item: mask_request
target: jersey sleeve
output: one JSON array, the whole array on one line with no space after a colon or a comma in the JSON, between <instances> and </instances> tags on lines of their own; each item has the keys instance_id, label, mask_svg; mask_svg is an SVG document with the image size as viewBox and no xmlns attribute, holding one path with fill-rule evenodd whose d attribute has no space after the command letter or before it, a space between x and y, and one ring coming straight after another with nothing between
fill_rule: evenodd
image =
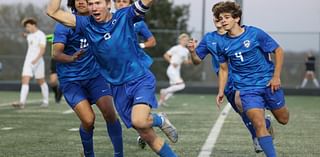
<instances>
[{"instance_id":1,"label":"jersey sleeve","mask_svg":"<svg viewBox=\"0 0 320 157\"><path fill-rule=\"evenodd\" d=\"M61 43L66 44L67 42L68 29L66 29L66 27L61 24L58 24L55 26L54 37L53 43Z\"/></svg>"},{"instance_id":2,"label":"jersey sleeve","mask_svg":"<svg viewBox=\"0 0 320 157\"><path fill-rule=\"evenodd\" d=\"M173 55L173 54L176 50L177 49L176 46L174 46L172 47L165 53L171 56Z\"/></svg>"},{"instance_id":3,"label":"jersey sleeve","mask_svg":"<svg viewBox=\"0 0 320 157\"><path fill-rule=\"evenodd\" d=\"M207 36L205 36L201 41L198 46L197 46L195 50L197 55L198 55L198 57L202 60L210 53L208 48L207 47Z\"/></svg>"},{"instance_id":4,"label":"jersey sleeve","mask_svg":"<svg viewBox=\"0 0 320 157\"><path fill-rule=\"evenodd\" d=\"M143 18L146 12L148 12L149 8L150 7L145 6L142 2L143 1L139 0L135 1L129 8L128 6L127 15L128 18L133 20L133 23L139 22L139 21L143 20Z\"/></svg>"},{"instance_id":5,"label":"jersey sleeve","mask_svg":"<svg viewBox=\"0 0 320 157\"><path fill-rule=\"evenodd\" d=\"M278 43L270 36L267 33L260 29L257 29L257 38L260 46L263 51L267 53L274 52L275 49L279 47Z\"/></svg>"},{"instance_id":6,"label":"jersey sleeve","mask_svg":"<svg viewBox=\"0 0 320 157\"><path fill-rule=\"evenodd\" d=\"M219 56L217 56L219 63L224 63L228 61L228 57L226 53L226 51L225 53L223 46L224 48L223 44L224 45L223 43L219 43L217 46L217 55Z\"/></svg>"},{"instance_id":7,"label":"jersey sleeve","mask_svg":"<svg viewBox=\"0 0 320 157\"><path fill-rule=\"evenodd\" d=\"M44 45L45 46L47 42L46 37L47 36L43 33L40 33L39 39L39 43L40 45Z\"/></svg>"},{"instance_id":8,"label":"jersey sleeve","mask_svg":"<svg viewBox=\"0 0 320 157\"><path fill-rule=\"evenodd\" d=\"M90 16L83 16L75 15L76 17L76 25L75 30L77 33L84 32L86 27L90 22Z\"/></svg>"},{"instance_id":9,"label":"jersey sleeve","mask_svg":"<svg viewBox=\"0 0 320 157\"><path fill-rule=\"evenodd\" d=\"M140 24L140 29L139 34L141 34L141 36L142 36L144 40L146 40L153 36L153 35L148 28L148 27L144 21L139 22Z\"/></svg>"}]
</instances>

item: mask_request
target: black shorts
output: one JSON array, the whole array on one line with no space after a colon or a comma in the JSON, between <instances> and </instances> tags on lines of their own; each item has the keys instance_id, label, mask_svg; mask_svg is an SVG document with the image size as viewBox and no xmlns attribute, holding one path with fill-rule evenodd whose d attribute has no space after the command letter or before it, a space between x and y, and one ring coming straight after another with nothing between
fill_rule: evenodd
<instances>
[{"instance_id":1,"label":"black shorts","mask_svg":"<svg viewBox=\"0 0 320 157\"><path fill-rule=\"evenodd\" d=\"M50 70L51 75L52 74L57 73L56 70L56 61L53 59L51 59Z\"/></svg>"}]
</instances>

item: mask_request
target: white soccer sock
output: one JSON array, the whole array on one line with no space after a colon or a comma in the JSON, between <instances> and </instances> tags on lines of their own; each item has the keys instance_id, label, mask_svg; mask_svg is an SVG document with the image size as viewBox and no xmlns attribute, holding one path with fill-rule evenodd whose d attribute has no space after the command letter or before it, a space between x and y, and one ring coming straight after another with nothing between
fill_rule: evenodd
<instances>
[{"instance_id":1,"label":"white soccer sock","mask_svg":"<svg viewBox=\"0 0 320 157\"><path fill-rule=\"evenodd\" d=\"M22 84L20 94L20 103L25 104L26 102L27 97L29 92L29 85L27 84Z\"/></svg>"},{"instance_id":2,"label":"white soccer sock","mask_svg":"<svg viewBox=\"0 0 320 157\"><path fill-rule=\"evenodd\" d=\"M41 91L43 98L43 102L44 104L48 104L49 102L49 91L47 83L46 82L44 83L39 87L41 87Z\"/></svg>"},{"instance_id":3,"label":"white soccer sock","mask_svg":"<svg viewBox=\"0 0 320 157\"><path fill-rule=\"evenodd\" d=\"M169 99L173 94L174 93L178 91L183 90L185 88L185 84L183 82L182 84L172 85L169 87L165 89L164 88L165 94L165 100Z\"/></svg>"},{"instance_id":4,"label":"white soccer sock","mask_svg":"<svg viewBox=\"0 0 320 157\"><path fill-rule=\"evenodd\" d=\"M317 79L315 77L313 80L314 85L318 88L319 88L319 83Z\"/></svg>"},{"instance_id":5,"label":"white soccer sock","mask_svg":"<svg viewBox=\"0 0 320 157\"><path fill-rule=\"evenodd\" d=\"M308 81L308 79L304 78L304 79L301 85L301 88L304 88L306 85Z\"/></svg>"}]
</instances>

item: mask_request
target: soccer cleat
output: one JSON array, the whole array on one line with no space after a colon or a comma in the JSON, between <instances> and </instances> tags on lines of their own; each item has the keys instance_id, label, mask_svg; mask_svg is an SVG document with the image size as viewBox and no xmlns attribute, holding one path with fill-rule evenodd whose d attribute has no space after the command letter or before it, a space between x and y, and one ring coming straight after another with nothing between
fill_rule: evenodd
<instances>
[{"instance_id":1,"label":"soccer cleat","mask_svg":"<svg viewBox=\"0 0 320 157\"><path fill-rule=\"evenodd\" d=\"M256 136L253 140L253 143L254 149L256 153L260 153L264 151L263 150L260 145L257 137Z\"/></svg>"},{"instance_id":2,"label":"soccer cleat","mask_svg":"<svg viewBox=\"0 0 320 157\"><path fill-rule=\"evenodd\" d=\"M272 119L271 115L267 115L266 118L267 119L270 121L270 125L268 129L267 127L267 129L269 133L272 137L273 140L275 137L274 128L273 130L272 123Z\"/></svg>"},{"instance_id":3,"label":"soccer cleat","mask_svg":"<svg viewBox=\"0 0 320 157\"><path fill-rule=\"evenodd\" d=\"M50 105L47 103L42 103L40 106L40 107L45 108L46 108Z\"/></svg>"},{"instance_id":4,"label":"soccer cleat","mask_svg":"<svg viewBox=\"0 0 320 157\"><path fill-rule=\"evenodd\" d=\"M160 127L160 129L164 132L171 142L176 143L178 140L178 133L176 128L172 125L167 116L165 113L158 113L158 117L159 115L162 119L163 117L163 123Z\"/></svg>"},{"instance_id":5,"label":"soccer cleat","mask_svg":"<svg viewBox=\"0 0 320 157\"><path fill-rule=\"evenodd\" d=\"M15 108L20 109L24 109L25 105L25 104L19 102L15 102L11 105Z\"/></svg>"},{"instance_id":6,"label":"soccer cleat","mask_svg":"<svg viewBox=\"0 0 320 157\"><path fill-rule=\"evenodd\" d=\"M137 142L138 146L142 149L144 149L146 146L146 142L139 136L138 135Z\"/></svg>"}]
</instances>

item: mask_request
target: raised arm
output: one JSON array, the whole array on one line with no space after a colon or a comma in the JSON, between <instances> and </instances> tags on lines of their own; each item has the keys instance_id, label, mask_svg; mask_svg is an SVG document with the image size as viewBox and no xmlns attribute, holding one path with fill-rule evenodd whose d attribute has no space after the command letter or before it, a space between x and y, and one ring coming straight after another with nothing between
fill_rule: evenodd
<instances>
[{"instance_id":1,"label":"raised arm","mask_svg":"<svg viewBox=\"0 0 320 157\"><path fill-rule=\"evenodd\" d=\"M50 1L47 8L47 15L49 16L58 22L62 23L64 25L71 27L75 27L76 25L76 16L71 13L64 11L61 8L60 10L61 0L50 0Z\"/></svg>"},{"instance_id":2,"label":"raised arm","mask_svg":"<svg viewBox=\"0 0 320 157\"><path fill-rule=\"evenodd\" d=\"M154 1L155 0L141 0L142 3L147 7L151 7L151 6Z\"/></svg>"}]
</instances>

